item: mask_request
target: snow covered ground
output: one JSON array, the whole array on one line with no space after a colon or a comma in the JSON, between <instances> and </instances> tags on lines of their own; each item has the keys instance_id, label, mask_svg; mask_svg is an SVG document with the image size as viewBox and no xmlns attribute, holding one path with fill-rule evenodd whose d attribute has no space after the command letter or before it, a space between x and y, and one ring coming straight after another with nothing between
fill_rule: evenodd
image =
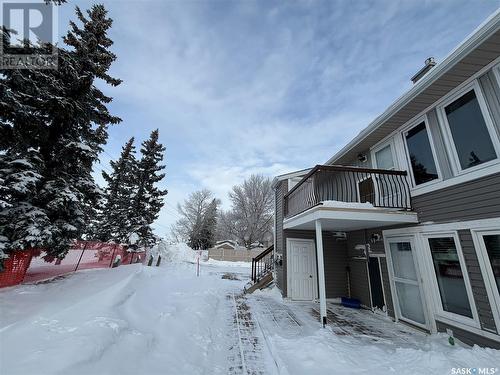
<instances>
[{"instance_id":1,"label":"snow covered ground","mask_svg":"<svg viewBox=\"0 0 500 375\"><path fill-rule=\"evenodd\" d=\"M240 294L250 272L247 265L202 262L201 275L197 278L195 264L183 261L164 263L159 268L134 265L112 269L85 270L47 283L19 286L0 290L0 374L224 374L413 374L417 373L450 374L453 368L498 368L500 363L500 351L447 345L445 336L430 336L410 333L391 322L373 318L370 327L380 323L381 334L349 328L352 319L364 318L352 310L337 310L342 329L333 325L323 330L316 319L310 305L283 302L275 290L260 292L248 296Z\"/></svg>"}]
</instances>

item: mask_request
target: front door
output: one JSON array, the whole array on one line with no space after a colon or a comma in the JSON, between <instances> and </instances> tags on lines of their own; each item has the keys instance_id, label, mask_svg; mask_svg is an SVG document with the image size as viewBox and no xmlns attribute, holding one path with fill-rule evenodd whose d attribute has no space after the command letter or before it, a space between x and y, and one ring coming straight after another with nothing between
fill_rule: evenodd
<instances>
[{"instance_id":1,"label":"front door","mask_svg":"<svg viewBox=\"0 0 500 375\"><path fill-rule=\"evenodd\" d=\"M368 262L370 285L372 308L377 309L384 310L385 303L384 300L384 295L381 276L379 258L377 257L369 257L369 264Z\"/></svg>"},{"instance_id":2,"label":"front door","mask_svg":"<svg viewBox=\"0 0 500 375\"><path fill-rule=\"evenodd\" d=\"M413 241L410 238L406 239L388 239L390 257L391 259L394 291L397 298L395 304L399 319L405 320L420 327L426 328L426 320L423 300L419 281L418 270L418 266L415 258Z\"/></svg>"},{"instance_id":3,"label":"front door","mask_svg":"<svg viewBox=\"0 0 500 375\"><path fill-rule=\"evenodd\" d=\"M315 246L313 240L288 239L287 244L287 269L289 286L288 287L288 296L294 300L305 300L309 301L317 298L317 284L316 269Z\"/></svg>"}]
</instances>

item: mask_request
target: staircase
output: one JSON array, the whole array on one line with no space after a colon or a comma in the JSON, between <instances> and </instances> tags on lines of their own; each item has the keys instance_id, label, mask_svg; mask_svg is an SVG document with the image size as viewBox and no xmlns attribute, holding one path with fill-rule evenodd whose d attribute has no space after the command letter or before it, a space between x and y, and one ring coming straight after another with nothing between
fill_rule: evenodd
<instances>
[{"instance_id":1,"label":"staircase","mask_svg":"<svg viewBox=\"0 0 500 375\"><path fill-rule=\"evenodd\" d=\"M251 282L245 288L245 293L251 293L258 289L262 289L270 284L273 280L273 254L274 246L272 245L257 256L252 259L252 267Z\"/></svg>"}]
</instances>

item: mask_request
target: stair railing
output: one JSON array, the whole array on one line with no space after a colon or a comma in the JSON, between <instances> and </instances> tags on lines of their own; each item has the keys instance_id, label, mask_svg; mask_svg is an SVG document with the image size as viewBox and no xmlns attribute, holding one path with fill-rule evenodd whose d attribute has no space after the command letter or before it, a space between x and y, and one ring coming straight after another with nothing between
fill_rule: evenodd
<instances>
[{"instance_id":1,"label":"stair railing","mask_svg":"<svg viewBox=\"0 0 500 375\"><path fill-rule=\"evenodd\" d=\"M273 267L273 254L274 246L272 245L265 250L254 258L252 258L252 269L251 280L255 283L259 281L270 272L272 271Z\"/></svg>"}]
</instances>

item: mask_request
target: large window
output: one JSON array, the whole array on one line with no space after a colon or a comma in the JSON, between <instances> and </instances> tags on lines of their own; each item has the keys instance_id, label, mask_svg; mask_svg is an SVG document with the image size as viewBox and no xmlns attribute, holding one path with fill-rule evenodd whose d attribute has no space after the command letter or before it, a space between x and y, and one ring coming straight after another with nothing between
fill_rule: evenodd
<instances>
[{"instance_id":1,"label":"large window","mask_svg":"<svg viewBox=\"0 0 500 375\"><path fill-rule=\"evenodd\" d=\"M417 125L405 133L405 137L413 176L415 185L419 185L436 179L438 178L438 174L425 122L422 122Z\"/></svg>"},{"instance_id":2,"label":"large window","mask_svg":"<svg viewBox=\"0 0 500 375\"><path fill-rule=\"evenodd\" d=\"M473 235L474 243L476 247L480 266L485 285L497 328L500 327L500 228L496 229L487 229L483 231L471 231Z\"/></svg>"},{"instance_id":3,"label":"large window","mask_svg":"<svg viewBox=\"0 0 500 375\"><path fill-rule=\"evenodd\" d=\"M491 267L493 275L497 289L500 294L500 234L492 234L490 235L484 235L483 239L485 247Z\"/></svg>"},{"instance_id":4,"label":"large window","mask_svg":"<svg viewBox=\"0 0 500 375\"><path fill-rule=\"evenodd\" d=\"M472 312L469 301L463 274L454 238L452 237L442 237L438 238L430 238L428 239L441 300L443 310L448 312L453 313L467 317L473 318Z\"/></svg>"},{"instance_id":5,"label":"large window","mask_svg":"<svg viewBox=\"0 0 500 375\"><path fill-rule=\"evenodd\" d=\"M474 88L456 100L444 107L444 109L460 166L462 170L481 164L494 159L497 157L490 134L477 97Z\"/></svg>"}]
</instances>

